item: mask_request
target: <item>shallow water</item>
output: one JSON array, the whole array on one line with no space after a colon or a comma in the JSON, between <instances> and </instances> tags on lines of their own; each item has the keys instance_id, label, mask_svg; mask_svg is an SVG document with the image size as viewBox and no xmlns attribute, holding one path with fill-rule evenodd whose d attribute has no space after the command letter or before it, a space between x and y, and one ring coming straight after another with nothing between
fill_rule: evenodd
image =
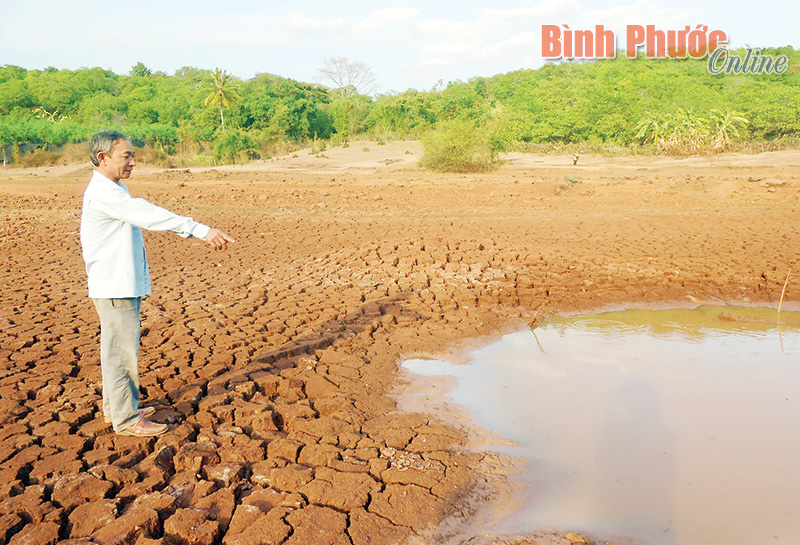
<instances>
[{"instance_id":1,"label":"shallow water","mask_svg":"<svg viewBox=\"0 0 800 545\"><path fill-rule=\"evenodd\" d=\"M552 319L534 331L524 329L472 353L472 364L458 365L436 360L406 360L403 367L417 374L457 376L457 386L446 394L473 413L477 422L518 445L491 447L530 460L522 476L528 496L523 508L491 531L519 533L552 527L631 538L654 545L800 544L800 312L782 312L780 326L774 309L731 307L703 307L688 310L625 311Z\"/></svg>"}]
</instances>

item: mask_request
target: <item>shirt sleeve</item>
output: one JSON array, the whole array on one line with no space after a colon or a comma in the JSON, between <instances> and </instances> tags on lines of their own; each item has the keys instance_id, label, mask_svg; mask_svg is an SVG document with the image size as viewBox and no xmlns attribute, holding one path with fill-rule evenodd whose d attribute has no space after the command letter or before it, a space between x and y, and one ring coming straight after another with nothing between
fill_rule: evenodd
<instances>
[{"instance_id":1,"label":"shirt sleeve","mask_svg":"<svg viewBox=\"0 0 800 545\"><path fill-rule=\"evenodd\" d=\"M210 227L195 221L191 217L180 216L140 198L133 198L125 191L121 189L117 191L105 192L101 195L93 195L90 205L109 217L130 223L144 229L156 231L168 231L173 232L185 238L194 237L205 239L210 231Z\"/></svg>"}]
</instances>

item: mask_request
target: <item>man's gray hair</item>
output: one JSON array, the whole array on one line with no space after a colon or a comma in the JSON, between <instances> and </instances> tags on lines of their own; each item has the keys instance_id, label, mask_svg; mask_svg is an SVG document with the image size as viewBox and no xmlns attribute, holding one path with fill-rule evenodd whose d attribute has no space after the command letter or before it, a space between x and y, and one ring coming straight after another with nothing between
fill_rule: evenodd
<instances>
[{"instance_id":1,"label":"man's gray hair","mask_svg":"<svg viewBox=\"0 0 800 545\"><path fill-rule=\"evenodd\" d=\"M102 131L93 136L90 147L90 157L94 166L99 166L98 153L102 152L108 155L111 155L115 143L121 140L128 140L126 136L119 132L111 130L112 131Z\"/></svg>"}]
</instances>

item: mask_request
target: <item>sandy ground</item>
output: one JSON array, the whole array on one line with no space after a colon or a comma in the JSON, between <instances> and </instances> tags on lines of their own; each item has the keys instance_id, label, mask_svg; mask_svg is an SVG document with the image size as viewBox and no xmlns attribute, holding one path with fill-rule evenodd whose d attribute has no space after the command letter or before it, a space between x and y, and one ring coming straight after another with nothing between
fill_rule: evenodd
<instances>
[{"instance_id":1,"label":"sandy ground","mask_svg":"<svg viewBox=\"0 0 800 545\"><path fill-rule=\"evenodd\" d=\"M531 322L534 313L572 312L633 305L695 305L705 302L778 304L786 275L800 256L800 152L678 159L581 157L577 167L570 157L514 155L494 174L434 174L418 169L419 143L397 142L383 146L365 143L242 166L169 171L140 164L128 184L133 194L222 229L238 240L228 252L213 252L206 244L167 233L146 234L154 294L144 300L141 360L143 404L158 407L154 420L172 424L170 433L158 439L118 438L103 421L100 407L99 324L86 290L78 236L82 194L91 172L88 166L0 170L0 279L0 543L46 544L71 539L71 543L286 544L506 543L515 540L482 535L480 521L502 514L510 464L492 453L470 450L470 422L399 410L392 394L403 386L397 370L401 358L455 353ZM517 543L570 543L577 538L567 529L515 539ZM789 280L784 305L800 301L800 282Z\"/></svg>"}]
</instances>

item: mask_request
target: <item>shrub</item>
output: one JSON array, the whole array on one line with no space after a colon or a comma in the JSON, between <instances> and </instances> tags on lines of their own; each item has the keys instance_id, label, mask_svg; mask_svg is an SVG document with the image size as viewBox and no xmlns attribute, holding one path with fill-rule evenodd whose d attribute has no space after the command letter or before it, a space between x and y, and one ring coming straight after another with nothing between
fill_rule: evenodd
<instances>
[{"instance_id":1,"label":"shrub","mask_svg":"<svg viewBox=\"0 0 800 545\"><path fill-rule=\"evenodd\" d=\"M168 125L152 123L154 124L136 125L130 125L120 130L133 140L141 141L148 145L159 149L166 154L174 153L175 149L175 145L179 139L178 130L174 127Z\"/></svg>"},{"instance_id":2,"label":"shrub","mask_svg":"<svg viewBox=\"0 0 800 545\"><path fill-rule=\"evenodd\" d=\"M422 167L437 171L454 172L482 172L492 169L497 163L497 154L502 148L500 140L494 137L487 126L476 127L474 121L465 119L455 119L438 123L436 128L424 135L422 139L423 147L423 156L420 163Z\"/></svg>"},{"instance_id":3,"label":"shrub","mask_svg":"<svg viewBox=\"0 0 800 545\"><path fill-rule=\"evenodd\" d=\"M23 167L34 167L64 165L89 162L89 146L84 143L82 144L66 144L56 149L45 149L44 147L38 148L26 153L17 153L15 160L16 164Z\"/></svg>"},{"instance_id":4,"label":"shrub","mask_svg":"<svg viewBox=\"0 0 800 545\"><path fill-rule=\"evenodd\" d=\"M249 133L245 131L237 129L230 129L220 134L214 142L214 157L220 160L234 162L246 162L246 161L260 158L260 145L256 138Z\"/></svg>"},{"instance_id":5,"label":"shrub","mask_svg":"<svg viewBox=\"0 0 800 545\"><path fill-rule=\"evenodd\" d=\"M70 143L63 146L60 151L61 155L61 160L63 164L84 163L89 163L89 147L88 143Z\"/></svg>"},{"instance_id":6,"label":"shrub","mask_svg":"<svg viewBox=\"0 0 800 545\"><path fill-rule=\"evenodd\" d=\"M50 151L46 151L42 149L37 149L29 153L19 156L16 162L18 166L25 167L57 166L60 158L60 154Z\"/></svg>"},{"instance_id":7,"label":"shrub","mask_svg":"<svg viewBox=\"0 0 800 545\"><path fill-rule=\"evenodd\" d=\"M136 149L136 160L143 165L159 166L169 168L177 168L177 162L160 146L157 147L146 143L143 147Z\"/></svg>"}]
</instances>

